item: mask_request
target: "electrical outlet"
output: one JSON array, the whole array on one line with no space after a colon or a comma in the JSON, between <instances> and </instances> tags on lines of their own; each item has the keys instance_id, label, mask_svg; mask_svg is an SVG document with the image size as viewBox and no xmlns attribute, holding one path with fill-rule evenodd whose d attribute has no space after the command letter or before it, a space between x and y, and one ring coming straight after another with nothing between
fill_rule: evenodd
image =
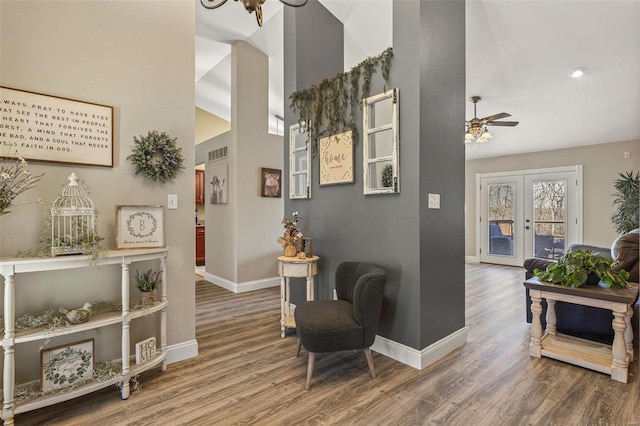
<instances>
[{"instance_id":1,"label":"electrical outlet","mask_svg":"<svg viewBox=\"0 0 640 426\"><path fill-rule=\"evenodd\" d=\"M631 155L630 151L625 151L623 154L623 158L625 159L629 159L631 156Z\"/></svg>"},{"instance_id":2,"label":"electrical outlet","mask_svg":"<svg viewBox=\"0 0 640 426\"><path fill-rule=\"evenodd\" d=\"M178 209L178 198L177 194L168 194L168 209Z\"/></svg>"},{"instance_id":3,"label":"electrical outlet","mask_svg":"<svg viewBox=\"0 0 640 426\"><path fill-rule=\"evenodd\" d=\"M428 194L428 208L433 209L440 209L440 194L430 194L432 193Z\"/></svg>"}]
</instances>

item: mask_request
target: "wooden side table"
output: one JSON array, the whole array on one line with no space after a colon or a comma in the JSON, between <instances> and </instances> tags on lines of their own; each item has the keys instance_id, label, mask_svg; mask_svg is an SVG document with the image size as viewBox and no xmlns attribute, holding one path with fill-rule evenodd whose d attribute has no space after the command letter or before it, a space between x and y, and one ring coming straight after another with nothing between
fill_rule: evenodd
<instances>
[{"instance_id":1,"label":"wooden side table","mask_svg":"<svg viewBox=\"0 0 640 426\"><path fill-rule=\"evenodd\" d=\"M306 294L309 301L314 300L314 277L317 273L317 266L318 256L313 256L304 258L281 256L276 259L278 259L278 269L280 278L281 298L281 318L280 322L281 328L281 337L285 338L285 328L295 328L295 321L290 304L290 277L306 277Z\"/></svg>"},{"instance_id":2,"label":"wooden side table","mask_svg":"<svg viewBox=\"0 0 640 426\"><path fill-rule=\"evenodd\" d=\"M576 288L566 287L540 281L535 277L524 282L524 286L528 289L532 300L531 309L533 316L531 330L530 355L538 358L545 356L611 375L612 379L624 383L628 382L628 364L633 361L633 331L631 326L632 306L638 296L638 283L631 283L629 288L620 289L603 286L589 286ZM614 340L612 346L557 333L556 328L555 301L560 301L589 306L610 309L613 315L612 326L614 333ZM544 335L541 324L542 298L547 299L546 329Z\"/></svg>"}]
</instances>

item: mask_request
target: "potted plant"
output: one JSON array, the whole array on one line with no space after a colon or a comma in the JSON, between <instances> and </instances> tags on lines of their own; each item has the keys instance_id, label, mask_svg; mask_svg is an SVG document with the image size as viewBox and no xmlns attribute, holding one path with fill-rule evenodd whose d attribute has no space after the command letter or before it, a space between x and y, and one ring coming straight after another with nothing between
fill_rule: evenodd
<instances>
[{"instance_id":1,"label":"potted plant","mask_svg":"<svg viewBox=\"0 0 640 426\"><path fill-rule=\"evenodd\" d=\"M158 285L161 280L161 271L153 271L153 269L150 269L140 275L137 269L135 278L137 287L142 294L141 301L143 305L152 305L155 301L154 295L154 291Z\"/></svg>"},{"instance_id":2,"label":"potted plant","mask_svg":"<svg viewBox=\"0 0 640 426\"><path fill-rule=\"evenodd\" d=\"M548 266L544 272L534 268L534 274L541 280L568 287L579 287L585 284L597 284L601 281L605 283L608 287L614 287L623 288L627 286L628 272L624 270L617 271L613 271L612 266L615 261L611 259L594 254L591 250L585 250L580 249L569 252L555 263Z\"/></svg>"},{"instance_id":3,"label":"potted plant","mask_svg":"<svg viewBox=\"0 0 640 426\"><path fill-rule=\"evenodd\" d=\"M615 209L611 219L617 233L621 235L639 227L640 191L640 173L635 174L632 172L619 173L619 178L614 181L614 187L616 191L613 195L614 196L613 205Z\"/></svg>"}]
</instances>

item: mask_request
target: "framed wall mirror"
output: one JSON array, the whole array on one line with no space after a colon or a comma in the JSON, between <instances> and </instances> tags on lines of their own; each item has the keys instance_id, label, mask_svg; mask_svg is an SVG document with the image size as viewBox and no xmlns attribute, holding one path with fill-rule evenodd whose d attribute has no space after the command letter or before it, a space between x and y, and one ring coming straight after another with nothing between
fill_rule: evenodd
<instances>
[{"instance_id":1,"label":"framed wall mirror","mask_svg":"<svg viewBox=\"0 0 640 426\"><path fill-rule=\"evenodd\" d=\"M289 151L290 155L289 174L290 189L289 196L290 199L300 199L311 198L311 190L310 186L311 178L311 167L309 143L308 139L306 123L302 122L290 126L289 133Z\"/></svg>"},{"instance_id":2,"label":"framed wall mirror","mask_svg":"<svg viewBox=\"0 0 640 426\"><path fill-rule=\"evenodd\" d=\"M364 194L400 193L399 165L398 116L399 93L398 89L394 88L383 93L371 96L363 100L363 179L364 184L363 190Z\"/></svg>"}]
</instances>

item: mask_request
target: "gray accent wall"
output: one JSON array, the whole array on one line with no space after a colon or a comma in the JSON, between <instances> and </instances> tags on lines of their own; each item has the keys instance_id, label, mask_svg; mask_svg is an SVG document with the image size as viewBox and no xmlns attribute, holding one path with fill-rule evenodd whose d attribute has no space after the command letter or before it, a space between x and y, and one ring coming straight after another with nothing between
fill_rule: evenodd
<instances>
[{"instance_id":1,"label":"gray accent wall","mask_svg":"<svg viewBox=\"0 0 640 426\"><path fill-rule=\"evenodd\" d=\"M401 194L363 196L362 167L362 141L355 146L355 183L319 187L317 155L312 160L312 198L308 200L285 200L285 215L299 210L303 233L313 238L314 253L321 257L316 292L317 298L331 298L333 294L333 277L338 264L348 259L376 263L387 270L388 278L379 335L404 345L420 350L464 327L464 145L458 142L463 139L465 75L465 19L464 2L395 1L393 5L394 39L390 87L399 87ZM333 30L336 21L318 2L311 2L301 9L285 8L285 97L342 71L342 31ZM430 192L441 194L441 210L427 209L427 196ZM383 92L384 84L379 73L373 77L371 94ZM285 114L285 122L289 126L297 121L297 116L289 109ZM285 176L288 181L288 135L285 135ZM318 37L318 28L323 29L324 37ZM361 116L357 122L362 135Z\"/></svg>"}]
</instances>

